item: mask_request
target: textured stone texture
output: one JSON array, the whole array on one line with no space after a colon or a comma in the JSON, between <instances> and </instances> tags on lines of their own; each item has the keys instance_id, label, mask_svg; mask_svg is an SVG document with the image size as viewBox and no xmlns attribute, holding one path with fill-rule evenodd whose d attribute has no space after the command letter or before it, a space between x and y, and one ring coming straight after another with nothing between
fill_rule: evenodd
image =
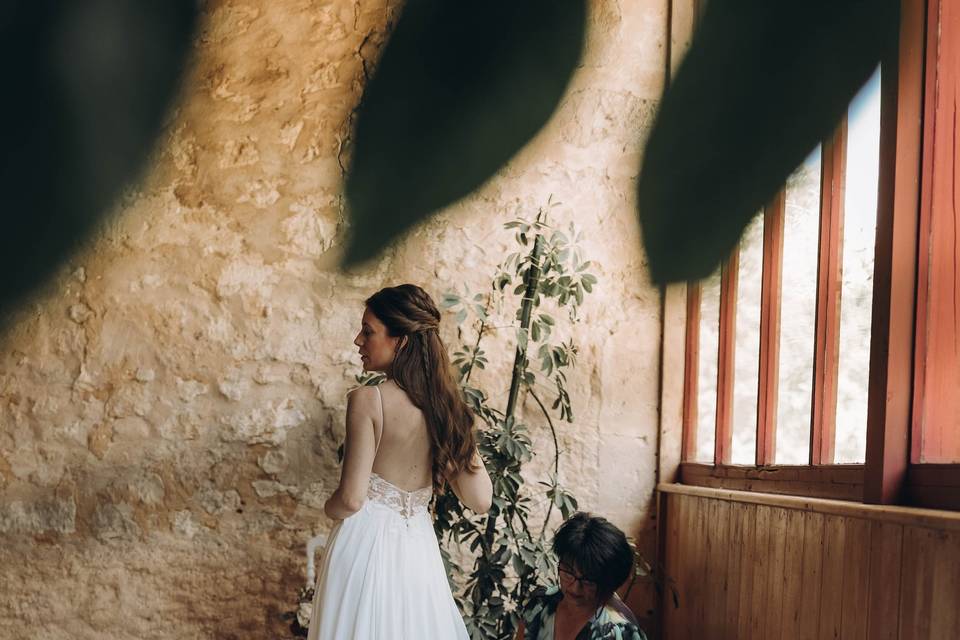
<instances>
[{"instance_id":1,"label":"textured stone texture","mask_svg":"<svg viewBox=\"0 0 960 640\"><path fill-rule=\"evenodd\" d=\"M342 154L349 141L352 108L399 5L391 0L311 2L205 2L206 22L197 40L195 64L144 182L124 196L116 214L0 339L0 638L283 638L279 613L291 608L302 579L305 540L330 526L319 508L338 478L335 450L343 432L344 398L359 364L352 342L364 298L381 285L413 280L436 295L465 282L478 291L511 240L499 229L519 205L532 211L551 194L563 203L553 221L574 221L587 232L584 253L598 260L600 283L572 334L580 347L579 365L569 380L577 423L560 426L564 478L587 508L607 515L652 549L651 515L656 449L659 292L648 284L633 211L640 147L663 88L665 18L663 2L593 1L587 54L556 117L518 157L480 191L417 229L373 264L344 274L335 268L345 229L341 209ZM476 382L492 390L513 356L509 346L492 354L491 370ZM650 605L649 590L637 589L633 601L641 611ZM535 432L538 448L551 450L546 432Z\"/></svg>"}]
</instances>

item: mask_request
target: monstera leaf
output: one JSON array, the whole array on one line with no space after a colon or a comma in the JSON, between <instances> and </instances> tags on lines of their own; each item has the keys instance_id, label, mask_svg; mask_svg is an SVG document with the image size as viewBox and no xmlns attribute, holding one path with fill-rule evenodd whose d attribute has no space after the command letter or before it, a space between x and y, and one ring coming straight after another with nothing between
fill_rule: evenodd
<instances>
[{"instance_id":1,"label":"monstera leaf","mask_svg":"<svg viewBox=\"0 0 960 640\"><path fill-rule=\"evenodd\" d=\"M0 44L6 64L2 125L5 130L0 175L3 204L0 256L0 310L9 311L17 300L40 284L88 233L143 164L177 86L186 59L196 20L196 0L165 0L161 2L130 2L123 0L92 0L80 2L54 2L50 0L8 2L0 17Z\"/></svg>"},{"instance_id":2,"label":"monstera leaf","mask_svg":"<svg viewBox=\"0 0 960 640\"><path fill-rule=\"evenodd\" d=\"M346 193L353 231L346 260L351 263L368 258L398 235L433 212L465 196L485 182L541 129L554 111L581 56L586 17L585 0L493 0L477 3L442 0L407 0L358 109L352 159L347 176Z\"/></svg>"},{"instance_id":3,"label":"monstera leaf","mask_svg":"<svg viewBox=\"0 0 960 640\"><path fill-rule=\"evenodd\" d=\"M706 277L729 254L752 217L775 194L792 171L838 123L852 98L888 52L896 46L898 0L807 0L800 2L761 0L710 0L689 51L665 95L647 144L638 187L639 214L652 277L658 283Z\"/></svg>"}]
</instances>

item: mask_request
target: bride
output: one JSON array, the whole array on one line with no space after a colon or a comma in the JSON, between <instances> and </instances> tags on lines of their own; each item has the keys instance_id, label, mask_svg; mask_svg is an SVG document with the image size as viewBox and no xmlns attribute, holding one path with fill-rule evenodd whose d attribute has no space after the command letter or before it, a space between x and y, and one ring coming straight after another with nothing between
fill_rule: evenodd
<instances>
[{"instance_id":1,"label":"bride","mask_svg":"<svg viewBox=\"0 0 960 640\"><path fill-rule=\"evenodd\" d=\"M492 498L492 484L477 452L472 413L463 401L437 328L441 316L430 296L418 286L407 284L380 290L367 299L361 329L353 343L359 348L364 370L384 372L388 378L380 386L355 388L348 396L344 456L339 486L324 505L325 513L337 522L330 535L318 577L308 640L435 640L468 639L467 631L450 591L428 508L433 492L449 485L463 504L479 514L489 510Z\"/></svg>"}]
</instances>

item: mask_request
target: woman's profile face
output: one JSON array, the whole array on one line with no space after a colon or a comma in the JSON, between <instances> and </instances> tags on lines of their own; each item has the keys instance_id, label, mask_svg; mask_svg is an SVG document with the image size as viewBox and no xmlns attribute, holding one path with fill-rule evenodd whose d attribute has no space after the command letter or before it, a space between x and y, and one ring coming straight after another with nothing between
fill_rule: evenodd
<instances>
[{"instance_id":1,"label":"woman's profile face","mask_svg":"<svg viewBox=\"0 0 960 640\"><path fill-rule=\"evenodd\" d=\"M393 361L400 338L389 336L386 326L367 308L364 312L361 321L361 328L353 343L359 348L364 371L386 371Z\"/></svg>"},{"instance_id":2,"label":"woman's profile face","mask_svg":"<svg viewBox=\"0 0 960 640\"><path fill-rule=\"evenodd\" d=\"M565 598L569 598L575 601L582 606L592 606L596 604L598 595L596 583L586 579L570 564L566 562L560 562L558 566L558 571L559 587Z\"/></svg>"}]
</instances>

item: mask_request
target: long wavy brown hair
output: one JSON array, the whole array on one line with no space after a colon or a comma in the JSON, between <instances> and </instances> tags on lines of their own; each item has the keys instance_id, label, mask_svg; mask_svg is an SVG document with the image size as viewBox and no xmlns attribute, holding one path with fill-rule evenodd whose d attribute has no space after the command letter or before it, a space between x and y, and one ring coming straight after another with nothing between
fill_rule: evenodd
<instances>
[{"instance_id":1,"label":"long wavy brown hair","mask_svg":"<svg viewBox=\"0 0 960 640\"><path fill-rule=\"evenodd\" d=\"M442 489L447 478L468 469L473 470L473 456L476 446L473 414L465 402L455 376L446 350L438 332L441 315L431 297L420 287L411 283L381 289L366 300L367 307L385 326L390 336L407 338L400 341L396 355L387 373L425 415L433 456L433 483L436 488Z\"/></svg>"}]
</instances>

